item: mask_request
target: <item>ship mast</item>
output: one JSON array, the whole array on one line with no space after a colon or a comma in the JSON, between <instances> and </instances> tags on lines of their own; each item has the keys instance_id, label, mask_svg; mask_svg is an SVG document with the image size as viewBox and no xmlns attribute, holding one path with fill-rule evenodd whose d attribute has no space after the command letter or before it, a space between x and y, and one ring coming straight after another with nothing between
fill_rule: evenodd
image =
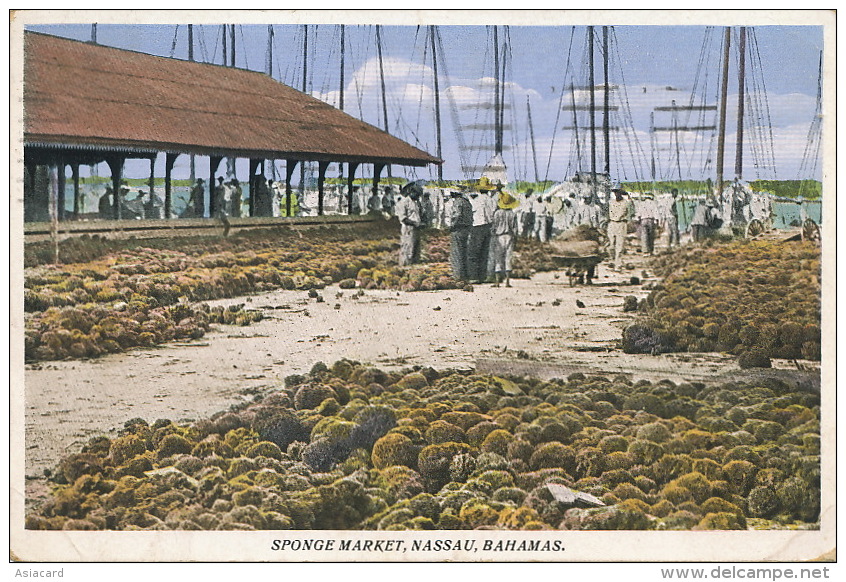
<instances>
[{"instance_id":1,"label":"ship mast","mask_svg":"<svg viewBox=\"0 0 846 582\"><path fill-rule=\"evenodd\" d=\"M539 177L538 164L537 159L536 146L531 113L530 100L527 94L527 116L530 136L534 166L535 182L540 182Z\"/></svg>"},{"instance_id":2,"label":"ship mast","mask_svg":"<svg viewBox=\"0 0 846 582\"><path fill-rule=\"evenodd\" d=\"M188 24L188 60L193 63L194 59L194 52L193 29L193 24ZM193 188L196 178L195 154L190 154L190 187Z\"/></svg>"},{"instance_id":3,"label":"ship mast","mask_svg":"<svg viewBox=\"0 0 846 582\"><path fill-rule=\"evenodd\" d=\"M345 25L341 24L340 27L340 70L339 103L339 108L342 112L344 108L345 68Z\"/></svg>"},{"instance_id":4,"label":"ship mast","mask_svg":"<svg viewBox=\"0 0 846 582\"><path fill-rule=\"evenodd\" d=\"M386 89L384 72L381 35L381 25L376 25L376 31L377 52L378 56L381 90L381 98L384 122L384 129L387 134L389 131L389 122L386 97ZM387 163L388 178L392 178L391 165Z\"/></svg>"},{"instance_id":5,"label":"ship mast","mask_svg":"<svg viewBox=\"0 0 846 582\"><path fill-rule=\"evenodd\" d=\"M604 171L606 175L610 177L610 143L609 110L610 106L609 83L609 51L608 26L603 26L603 63L604 85L603 122L604 158Z\"/></svg>"},{"instance_id":6,"label":"ship mast","mask_svg":"<svg viewBox=\"0 0 846 582\"><path fill-rule=\"evenodd\" d=\"M434 25L430 25L430 31L433 65L434 94L436 139L437 145L436 156L442 160L442 145L441 122L438 69L437 60L436 44L435 40L436 30ZM438 164L437 172L439 182L443 182L443 169L442 164Z\"/></svg>"},{"instance_id":7,"label":"ship mast","mask_svg":"<svg viewBox=\"0 0 846 582\"><path fill-rule=\"evenodd\" d=\"M225 67L227 64L228 55L227 42L228 34L226 25L221 25L222 35L222 63Z\"/></svg>"},{"instance_id":8,"label":"ship mast","mask_svg":"<svg viewBox=\"0 0 846 582\"><path fill-rule=\"evenodd\" d=\"M590 121L591 153L591 180L592 202L594 202L596 197L596 135L595 112L596 105L595 100L594 52L594 26L588 26L588 43L589 65L589 86L590 108Z\"/></svg>"},{"instance_id":9,"label":"ship mast","mask_svg":"<svg viewBox=\"0 0 846 582\"><path fill-rule=\"evenodd\" d=\"M495 155L502 155L503 149L503 139L500 112L501 105L500 100L500 65L499 54L498 25L493 25L494 65L494 77L495 81L494 94L494 113L495 119L494 123L495 139Z\"/></svg>"},{"instance_id":10,"label":"ship mast","mask_svg":"<svg viewBox=\"0 0 846 582\"><path fill-rule=\"evenodd\" d=\"M235 23L229 26L230 32L230 62L229 66L233 68L235 67L236 50L235 33ZM235 157L227 157L227 174L231 179L235 174ZM225 34L226 25L224 25L224 32ZM224 55L224 65L226 58L224 53Z\"/></svg>"},{"instance_id":11,"label":"ship mast","mask_svg":"<svg viewBox=\"0 0 846 582\"><path fill-rule=\"evenodd\" d=\"M577 111L578 110L575 98L575 86L571 84L570 88L573 117L573 129L575 134L577 165L577 172L581 174L582 168L582 154L579 130Z\"/></svg>"},{"instance_id":12,"label":"ship mast","mask_svg":"<svg viewBox=\"0 0 846 582\"><path fill-rule=\"evenodd\" d=\"M266 73L272 80L273 76L273 39L274 35L273 24L268 24L268 39L266 65ZM276 182L277 178L276 160L273 160L271 164L272 179ZM290 208L286 207L286 216L290 216ZM289 197L286 197L286 204L290 206Z\"/></svg>"},{"instance_id":13,"label":"ship mast","mask_svg":"<svg viewBox=\"0 0 846 582\"><path fill-rule=\"evenodd\" d=\"M746 41L746 27L740 27L739 37L738 86L738 107L737 130L737 140L735 170L735 175L737 179L742 179L743 169L743 150L744 128L744 112L745 90L745 63Z\"/></svg>"},{"instance_id":14,"label":"ship mast","mask_svg":"<svg viewBox=\"0 0 846 582\"><path fill-rule=\"evenodd\" d=\"M268 44L267 53L266 70L268 76L273 77L273 45L274 31L272 23L271 25L268 25Z\"/></svg>"},{"instance_id":15,"label":"ship mast","mask_svg":"<svg viewBox=\"0 0 846 582\"><path fill-rule=\"evenodd\" d=\"M340 24L340 58L339 91L339 108L342 112L344 108L345 76L345 25ZM352 215L353 207L353 195L352 176L349 176L349 183L347 205L347 213ZM338 162L339 174L339 178L343 184L344 170L344 166L342 162ZM350 163L351 172L353 167Z\"/></svg>"},{"instance_id":16,"label":"ship mast","mask_svg":"<svg viewBox=\"0 0 846 582\"><path fill-rule=\"evenodd\" d=\"M725 31L724 42L723 65L721 89L718 142L717 149L717 175L716 192L721 194L723 184L725 139L726 121L726 105L728 86L728 75L731 35L731 27L726 27Z\"/></svg>"},{"instance_id":17,"label":"ship mast","mask_svg":"<svg viewBox=\"0 0 846 582\"><path fill-rule=\"evenodd\" d=\"M307 93L308 49L308 25L304 23L303 28L303 71L301 89L303 93ZM300 169L300 175L299 192L302 198L305 188L305 162L299 163ZM322 214L322 206L317 213Z\"/></svg>"}]
</instances>

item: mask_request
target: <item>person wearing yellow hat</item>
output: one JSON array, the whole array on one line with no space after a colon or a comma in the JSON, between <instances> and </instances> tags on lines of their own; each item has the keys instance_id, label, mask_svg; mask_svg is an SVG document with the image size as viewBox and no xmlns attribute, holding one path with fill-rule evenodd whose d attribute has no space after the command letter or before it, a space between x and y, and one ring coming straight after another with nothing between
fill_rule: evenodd
<instances>
[{"instance_id":1,"label":"person wearing yellow hat","mask_svg":"<svg viewBox=\"0 0 846 582\"><path fill-rule=\"evenodd\" d=\"M520 206L520 201L507 192L500 191L497 202L497 209L494 213L491 226L491 252L493 256L493 267L495 279L494 286L498 288L504 279L506 287L511 287L510 281L511 263L512 256L518 232L518 217L514 210Z\"/></svg>"},{"instance_id":2,"label":"person wearing yellow hat","mask_svg":"<svg viewBox=\"0 0 846 582\"><path fill-rule=\"evenodd\" d=\"M491 191L496 188L487 176L482 176L477 183L476 188L479 192L486 193Z\"/></svg>"}]
</instances>

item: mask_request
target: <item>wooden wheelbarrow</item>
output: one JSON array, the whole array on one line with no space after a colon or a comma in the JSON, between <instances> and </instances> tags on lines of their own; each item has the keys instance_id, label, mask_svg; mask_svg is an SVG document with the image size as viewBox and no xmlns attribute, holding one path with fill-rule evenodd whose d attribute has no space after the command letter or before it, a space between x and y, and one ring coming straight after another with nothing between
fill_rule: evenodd
<instances>
[{"instance_id":1,"label":"wooden wheelbarrow","mask_svg":"<svg viewBox=\"0 0 846 582\"><path fill-rule=\"evenodd\" d=\"M556 266L565 271L571 287L577 283L590 285L595 277L596 266L603 260L604 256L600 249L599 243L592 241L557 241L553 240L549 242L550 250L550 258Z\"/></svg>"}]
</instances>

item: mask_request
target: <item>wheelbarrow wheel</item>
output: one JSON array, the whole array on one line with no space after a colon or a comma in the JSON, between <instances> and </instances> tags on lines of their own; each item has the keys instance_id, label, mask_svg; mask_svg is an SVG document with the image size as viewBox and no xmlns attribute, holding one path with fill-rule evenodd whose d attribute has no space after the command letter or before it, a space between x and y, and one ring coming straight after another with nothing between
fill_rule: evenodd
<instances>
[{"instance_id":1,"label":"wheelbarrow wheel","mask_svg":"<svg viewBox=\"0 0 846 582\"><path fill-rule=\"evenodd\" d=\"M817 242L821 241L821 233L819 227L814 220L808 218L803 222L802 232L802 236L803 240L807 240Z\"/></svg>"},{"instance_id":2,"label":"wheelbarrow wheel","mask_svg":"<svg viewBox=\"0 0 846 582\"><path fill-rule=\"evenodd\" d=\"M757 219L753 219L749 221L746 227L745 237L748 239L750 238L754 238L762 234L765 230L764 225L761 220Z\"/></svg>"}]
</instances>

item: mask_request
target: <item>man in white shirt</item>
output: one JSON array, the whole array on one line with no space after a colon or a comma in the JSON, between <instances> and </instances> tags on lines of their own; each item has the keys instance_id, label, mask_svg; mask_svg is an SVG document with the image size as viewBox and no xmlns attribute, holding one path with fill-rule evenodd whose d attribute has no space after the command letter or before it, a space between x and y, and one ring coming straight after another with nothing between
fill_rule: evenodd
<instances>
[{"instance_id":1,"label":"man in white shirt","mask_svg":"<svg viewBox=\"0 0 846 582\"><path fill-rule=\"evenodd\" d=\"M480 186L470 196L470 200L473 211L473 224L468 245L468 275L471 281L484 282L488 276L488 263L491 240L491 225L496 207L496 202L491 196L486 181L480 181Z\"/></svg>"},{"instance_id":2,"label":"man in white shirt","mask_svg":"<svg viewBox=\"0 0 846 582\"><path fill-rule=\"evenodd\" d=\"M533 235L534 225L533 200L533 189L529 187L524 194L524 197L520 200L520 204L516 212L518 219L518 227L519 231L518 235L524 238L529 238Z\"/></svg>"},{"instance_id":3,"label":"man in white shirt","mask_svg":"<svg viewBox=\"0 0 846 582\"><path fill-rule=\"evenodd\" d=\"M548 212L549 210L547 206L544 202L542 196L538 195L533 202L534 224L534 238L542 242L547 242L547 231L546 227Z\"/></svg>"},{"instance_id":4,"label":"man in white shirt","mask_svg":"<svg viewBox=\"0 0 846 582\"><path fill-rule=\"evenodd\" d=\"M654 250L654 243L657 224L657 209L652 195L647 195L636 204L637 216L639 223L639 231L641 243L641 253L651 255Z\"/></svg>"},{"instance_id":5,"label":"man in white shirt","mask_svg":"<svg viewBox=\"0 0 846 582\"><path fill-rule=\"evenodd\" d=\"M612 250L612 268L615 270L621 270L621 258L624 248L628 227L628 222L631 216L632 212L631 202L628 198L628 194L622 189L615 189L611 191L614 196L609 204L609 215L608 232L609 246Z\"/></svg>"},{"instance_id":6,"label":"man in white shirt","mask_svg":"<svg viewBox=\"0 0 846 582\"><path fill-rule=\"evenodd\" d=\"M412 182L403 187L401 191L401 197L396 206L396 214L400 221L401 228L400 233L400 247L399 266L406 266L416 263L419 257L419 229L421 225L421 212L418 200L422 193L422 188L417 184Z\"/></svg>"}]
</instances>

